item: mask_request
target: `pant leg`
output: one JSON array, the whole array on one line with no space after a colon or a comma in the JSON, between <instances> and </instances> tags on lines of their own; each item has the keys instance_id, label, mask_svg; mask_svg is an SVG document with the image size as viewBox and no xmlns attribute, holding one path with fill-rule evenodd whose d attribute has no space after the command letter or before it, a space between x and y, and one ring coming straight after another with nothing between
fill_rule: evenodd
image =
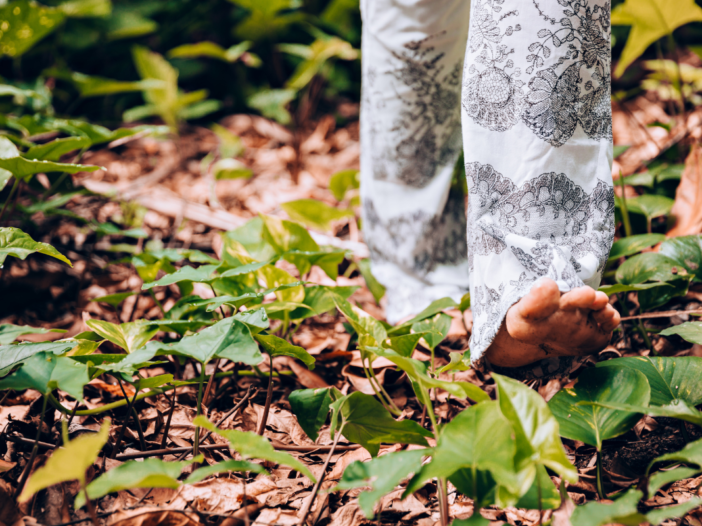
<instances>
[{"instance_id":1,"label":"pant leg","mask_svg":"<svg viewBox=\"0 0 702 526\"><path fill-rule=\"evenodd\" d=\"M470 0L362 0L363 32L362 50L363 62L361 121L361 186L364 238L371 252L373 274L387 289L386 319L393 323L408 315L417 313L435 299L448 296L458 299L468 288L467 248L465 234L465 198L462 192L451 188L454 169L461 150L460 106L462 69L469 22Z\"/></svg>"},{"instance_id":2,"label":"pant leg","mask_svg":"<svg viewBox=\"0 0 702 526\"><path fill-rule=\"evenodd\" d=\"M473 0L471 24L463 76L462 117L467 180L469 192L468 221L468 251L471 275L471 294L474 323L471 346L472 359L479 359L498 331L510 306L520 299L538 279L545 276L555 280L562 292L585 284L598 287L614 236L614 204L611 174L612 153L610 89L610 0Z\"/></svg>"}]
</instances>

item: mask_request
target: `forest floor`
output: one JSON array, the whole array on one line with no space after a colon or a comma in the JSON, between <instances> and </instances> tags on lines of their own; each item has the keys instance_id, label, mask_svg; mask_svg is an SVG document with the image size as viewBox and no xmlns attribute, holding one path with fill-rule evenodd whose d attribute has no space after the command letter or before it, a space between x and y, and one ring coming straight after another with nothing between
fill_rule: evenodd
<instances>
[{"instance_id":1,"label":"forest floor","mask_svg":"<svg viewBox=\"0 0 702 526\"><path fill-rule=\"evenodd\" d=\"M217 138L207 129L192 127L173 139L136 138L87 153L81 162L103 166L106 170L75 176L74 183L92 191L74 195L65 208L84 219L141 223L151 239L173 248L195 248L215 256L221 248L219 232L237 227L260 213L284 216L280 203L309 197L336 205L327 183L334 172L358 168L360 149L355 105L344 108L345 125L337 126L335 117L324 117L299 135L260 117L235 114L220 123L242 139L245 150L243 160L253 172L253 178L213 182L201 173L201 158L216 148ZM31 217L34 238L52 244L73 261L73 269L47 258L8 259L0 274L0 322L63 329L68 333L25 336L30 342L69 337L89 329L84 322L91 318L116 322L161 318L161 308L141 286L142 282L132 264L119 261L125 254L124 242L141 248L145 240L98 238L72 217L37 213ZM126 526L212 524L244 524L243 504L254 525L292 525L300 521L296 514L313 487L306 477L292 478L290 469L272 469L270 477L222 476L176 490L130 490L101 500L97 511L104 524ZM319 475L331 441L325 426L316 444L307 437L290 411L287 395L294 389L334 386L345 393L355 390L373 394L340 316L335 313L307 319L292 338L318 360L316 369L309 371L287 356L274 359L273 366L281 374L275 379L273 404L265 434L276 447L293 453ZM604 445L605 489L611 494L644 481L644 469L654 457L682 448L684 433L696 439L699 434L693 426L683 428L677 421L644 417L632 431ZM614 110L615 144L634 144L615 164L615 172L632 173L674 139L675 131L646 125L668 119L661 105L642 97ZM84 510L72 511L77 484L54 485L23 506L13 503L14 480L0 480L0 524L13 524L20 520L55 526L88 517ZM233 376L216 384L206 406L210 420L217 421L242 400L241 409L221 425L225 428L255 431L263 411L267 379L254 376ZM28 457L41 409L40 394L32 390L0 400L0 428L6 439L0 440L0 472L14 467L14 459ZM365 449L344 443L336 453L312 512L322 525L351 526L367 523L356 502L357 490L327 493L351 462L371 458ZM635 310L610 345L598 355L575 363L555 378L544 364L521 372L524 380L547 400L573 379L581 368L607 358L649 354L635 326L640 320ZM439 519L435 487L429 485L403 501L400 488L381 499L379 524L435 525ZM421 420L422 411L405 376L382 357L372 366L405 418ZM580 471L581 481L566 488L576 505L595 498L595 449L582 443L564 439L567 452ZM190 447L193 441L196 387L179 388L167 442L168 447ZM164 423L173 399L164 395L137 402L148 453L162 448ZM456 312L449 336L436 351L439 366L449 362L448 352L467 350L471 322ZM349 299L378 319L384 319L382 301L378 305L357 270L338 278L336 285L360 287ZM332 233L318 235L323 242L334 242L365 258L367 251L354 221L340 221ZM688 500L702 483L702 477L683 480L652 497L645 505L655 507ZM124 397L118 385L95 379L86 387L83 408L93 408ZM493 522L532 526L538 522L537 511L485 509L482 514ZM652 336L654 350L663 356L702 355L702 349L675 338ZM51 445L59 443L58 412L50 412L35 467L46 461ZM106 468L141 455L138 432L130 426L126 431L125 447ZM442 394L435 400L435 413L446 423L468 404ZM686 312L702 308L702 288L698 285L666 308ZM472 513L473 504L453 490L449 495L450 517L463 519ZM645 319L648 326L670 326L690 319L688 313L654 313ZM473 382L494 396L490 374L471 370L456 373L455 379ZM103 415L74 417L70 433L98 429ZM178 287L158 287L155 297L166 311L181 297ZM151 374L174 373L181 379L192 379L197 373L191 365L177 371L173 363L150 369ZM135 292L116 309L93 299L121 292ZM203 450L209 464L230 457L226 447ZM314 269L307 280L323 284L335 284ZM702 525L702 513L685 519L691 524ZM197 295L211 296L210 290L195 285ZM429 352L415 351L415 358L429 360ZM225 444L221 437L211 436L212 446ZM160 453L162 459L175 460L178 455ZM402 446L387 446L380 453L398 450ZM113 416L121 423L124 413L117 410Z\"/></svg>"}]
</instances>

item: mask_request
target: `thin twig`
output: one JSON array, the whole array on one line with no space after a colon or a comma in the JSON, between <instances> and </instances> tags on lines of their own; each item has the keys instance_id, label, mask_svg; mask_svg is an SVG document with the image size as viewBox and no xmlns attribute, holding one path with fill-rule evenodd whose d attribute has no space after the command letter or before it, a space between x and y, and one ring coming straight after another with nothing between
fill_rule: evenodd
<instances>
[{"instance_id":1,"label":"thin twig","mask_svg":"<svg viewBox=\"0 0 702 526\"><path fill-rule=\"evenodd\" d=\"M130 418L131 409L138 396L138 390L136 390L134 396L131 401L127 398L128 403L127 405L127 409L123 423L114 448L110 456L111 459L115 459L123 438L128 422ZM106 455L105 459L108 457ZM104 468L104 462L103 465Z\"/></svg>"},{"instance_id":2,"label":"thin twig","mask_svg":"<svg viewBox=\"0 0 702 526\"><path fill-rule=\"evenodd\" d=\"M702 315L702 309L695 309L691 310L687 310L683 311L679 310L673 310L640 314L638 315L622 317L620 321L627 321L641 319L660 318L674 316L678 315L693 314L698 314Z\"/></svg>"},{"instance_id":3,"label":"thin twig","mask_svg":"<svg viewBox=\"0 0 702 526\"><path fill-rule=\"evenodd\" d=\"M39 449L39 441L41 434L47 402L47 397L45 394L43 397L42 409L35 441L30 457L21 475L14 497L16 499L22 490L31 470L32 465Z\"/></svg>"},{"instance_id":4,"label":"thin twig","mask_svg":"<svg viewBox=\"0 0 702 526\"><path fill-rule=\"evenodd\" d=\"M164 433L161 445L161 449L165 449L167 445L168 435L176 403L176 391L174 388L171 401L171 405L168 416L166 424L164 429Z\"/></svg>"},{"instance_id":5,"label":"thin twig","mask_svg":"<svg viewBox=\"0 0 702 526\"><path fill-rule=\"evenodd\" d=\"M272 373L269 377L269 381L267 390L267 394L265 403L264 410L259 427L257 433L259 436L263 436L267 422L270 406L272 401L273 387L273 378ZM269 354L270 373L274 372L273 371L273 362L272 355Z\"/></svg>"},{"instance_id":6,"label":"thin twig","mask_svg":"<svg viewBox=\"0 0 702 526\"><path fill-rule=\"evenodd\" d=\"M312 492L311 496L304 506L302 513L302 517L299 523L299 526L305 526L307 517L318 492L325 477L328 466L340 439L341 435L341 428L337 433L331 448L330 449L321 472Z\"/></svg>"},{"instance_id":7,"label":"thin twig","mask_svg":"<svg viewBox=\"0 0 702 526\"><path fill-rule=\"evenodd\" d=\"M146 448L145 439L138 415L133 405L132 404L131 411L132 417L135 423L135 427L137 428L139 437L141 450L145 452ZM127 398L128 396L124 388L122 380L119 378L117 379L124 397Z\"/></svg>"},{"instance_id":8,"label":"thin twig","mask_svg":"<svg viewBox=\"0 0 702 526\"><path fill-rule=\"evenodd\" d=\"M86 500L86 504L88 508L90 516L94 526L99 526L98 519L96 513L95 507L89 497L87 490L87 487L84 483L82 489Z\"/></svg>"},{"instance_id":9,"label":"thin twig","mask_svg":"<svg viewBox=\"0 0 702 526\"><path fill-rule=\"evenodd\" d=\"M215 376L219 368L222 359L217 359L214 370L208 381L203 397L202 404L206 407L208 407L209 398L214 382Z\"/></svg>"}]
</instances>

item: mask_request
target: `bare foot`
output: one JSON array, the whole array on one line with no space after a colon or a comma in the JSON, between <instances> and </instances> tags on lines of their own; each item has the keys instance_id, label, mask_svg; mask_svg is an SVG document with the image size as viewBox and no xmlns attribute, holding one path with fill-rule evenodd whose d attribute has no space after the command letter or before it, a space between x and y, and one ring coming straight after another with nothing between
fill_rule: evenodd
<instances>
[{"instance_id":1,"label":"bare foot","mask_svg":"<svg viewBox=\"0 0 702 526\"><path fill-rule=\"evenodd\" d=\"M509 309L502 327L492 344L486 351L486 358L492 364L502 367L518 367L552 356L577 356L595 353L602 349L609 343L613 329L620 324L620 314L609 304L607 295L586 286L561 294L554 280L544 278L525 296Z\"/></svg>"}]
</instances>

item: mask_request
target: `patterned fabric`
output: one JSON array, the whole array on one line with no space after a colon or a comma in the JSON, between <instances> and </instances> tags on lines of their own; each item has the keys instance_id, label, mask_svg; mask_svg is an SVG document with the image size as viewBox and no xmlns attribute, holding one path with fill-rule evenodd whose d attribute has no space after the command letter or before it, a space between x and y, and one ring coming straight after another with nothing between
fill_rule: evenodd
<instances>
[{"instance_id":1,"label":"patterned fabric","mask_svg":"<svg viewBox=\"0 0 702 526\"><path fill-rule=\"evenodd\" d=\"M401 0L362 0L363 28L363 84L361 122L361 162L364 235L371 252L374 274L388 288L386 312L391 324L424 308L430 301L448 295L457 299L470 287L474 322L471 344L472 358L478 360L497 334L508 309L523 296L540 277L551 277L563 292L582 285L598 286L613 238L614 208L611 174L610 37L610 1L603 0ZM461 129L468 197L468 205L451 180L461 147Z\"/></svg>"}]
</instances>

